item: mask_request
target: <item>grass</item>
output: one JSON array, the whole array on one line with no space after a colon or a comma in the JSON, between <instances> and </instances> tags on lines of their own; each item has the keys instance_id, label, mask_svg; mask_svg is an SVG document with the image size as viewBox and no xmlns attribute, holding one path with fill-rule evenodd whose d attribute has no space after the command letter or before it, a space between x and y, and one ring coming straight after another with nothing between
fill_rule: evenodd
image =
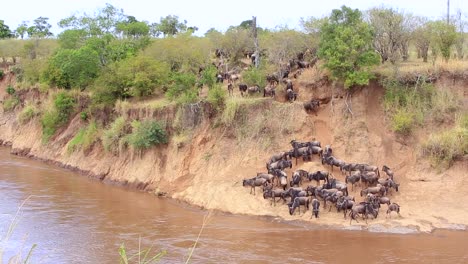
<instances>
[{"instance_id":1,"label":"grass","mask_svg":"<svg viewBox=\"0 0 468 264\"><path fill-rule=\"evenodd\" d=\"M96 122L91 122L86 128L82 129L80 129L76 135L72 138L68 144L67 149L68 152L71 153L78 150L88 151L96 140L99 138L99 130L97 126Z\"/></svg>"},{"instance_id":2,"label":"grass","mask_svg":"<svg viewBox=\"0 0 468 264\"><path fill-rule=\"evenodd\" d=\"M24 200L18 208L9 226L5 235L1 237L0 238L0 263L2 262L3 258L4 249L1 246L7 244L19 222L19 217L22 209L24 205L32 196L30 195ZM21 248L17 253L17 254L10 258L8 262L10 264L26 264L31 263L31 257L34 251L37 246L37 244L33 244L24 258L22 254L23 250Z\"/></svg>"},{"instance_id":3,"label":"grass","mask_svg":"<svg viewBox=\"0 0 468 264\"><path fill-rule=\"evenodd\" d=\"M124 244L121 245L119 249L120 260L120 264L127 264L131 263L144 264L158 263L167 253L166 251L161 251L157 253L156 254L152 252L152 248L151 247L147 249L141 249L141 236L139 239L139 247L138 252L128 257L127 250Z\"/></svg>"},{"instance_id":4,"label":"grass","mask_svg":"<svg viewBox=\"0 0 468 264\"><path fill-rule=\"evenodd\" d=\"M422 144L422 154L431 159L433 166L438 167L450 167L455 160L459 159L468 154L468 114L464 114L457 118L455 126L448 130L431 134L427 141Z\"/></svg>"},{"instance_id":5,"label":"grass","mask_svg":"<svg viewBox=\"0 0 468 264\"><path fill-rule=\"evenodd\" d=\"M233 125L234 121L235 121L236 117L239 117L243 105L244 106L249 106L259 104L265 101L264 100L263 98L247 98L235 97L231 97L227 99L225 104L225 108L221 116L221 122L227 126L229 126Z\"/></svg>"},{"instance_id":6,"label":"grass","mask_svg":"<svg viewBox=\"0 0 468 264\"><path fill-rule=\"evenodd\" d=\"M3 104L3 108L5 112L11 111L20 103L19 99L15 96L12 97L4 100Z\"/></svg>"},{"instance_id":7,"label":"grass","mask_svg":"<svg viewBox=\"0 0 468 264\"><path fill-rule=\"evenodd\" d=\"M28 105L19 113L18 118L18 120L20 124L26 124L38 114L38 109L33 105Z\"/></svg>"},{"instance_id":8,"label":"grass","mask_svg":"<svg viewBox=\"0 0 468 264\"><path fill-rule=\"evenodd\" d=\"M114 154L117 154L121 152L125 144L125 137L128 133L126 126L126 122L125 118L121 116L116 119L109 127L108 129L103 132L102 138L102 142L105 150Z\"/></svg>"}]
</instances>

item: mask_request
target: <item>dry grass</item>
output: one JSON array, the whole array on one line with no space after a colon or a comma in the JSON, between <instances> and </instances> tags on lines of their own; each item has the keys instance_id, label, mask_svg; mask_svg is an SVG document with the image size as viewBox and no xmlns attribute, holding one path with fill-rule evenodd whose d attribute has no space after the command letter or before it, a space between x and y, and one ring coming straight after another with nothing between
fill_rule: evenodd
<instances>
[{"instance_id":1,"label":"dry grass","mask_svg":"<svg viewBox=\"0 0 468 264\"><path fill-rule=\"evenodd\" d=\"M390 63L388 63L381 65L374 70L375 74L385 77L391 77L398 76L403 79L413 78L415 75L420 76L432 76L437 77L444 72L448 72L458 76L468 75L468 60L450 60L446 62L442 60L437 60L434 65L430 62L425 63L419 60L412 60L407 62L401 62L397 64L393 65Z\"/></svg>"}]
</instances>

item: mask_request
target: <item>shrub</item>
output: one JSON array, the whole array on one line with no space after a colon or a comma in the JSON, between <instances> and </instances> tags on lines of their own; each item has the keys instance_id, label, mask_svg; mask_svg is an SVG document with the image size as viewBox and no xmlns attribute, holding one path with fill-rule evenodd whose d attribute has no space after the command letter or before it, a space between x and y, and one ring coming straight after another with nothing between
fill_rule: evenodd
<instances>
[{"instance_id":1,"label":"shrub","mask_svg":"<svg viewBox=\"0 0 468 264\"><path fill-rule=\"evenodd\" d=\"M91 122L85 129L81 129L69 143L67 148L68 152L72 152L81 149L85 151L89 150L98 137L98 130L96 122Z\"/></svg>"},{"instance_id":2,"label":"shrub","mask_svg":"<svg viewBox=\"0 0 468 264\"><path fill-rule=\"evenodd\" d=\"M414 118L414 114L410 112L405 109L400 109L393 115L392 122L392 129L396 132L406 135L410 133L415 121Z\"/></svg>"},{"instance_id":3,"label":"shrub","mask_svg":"<svg viewBox=\"0 0 468 264\"><path fill-rule=\"evenodd\" d=\"M214 109L219 112L222 111L225 105L226 97L226 91L219 86L215 86L208 91L208 94L207 99Z\"/></svg>"},{"instance_id":4,"label":"shrub","mask_svg":"<svg viewBox=\"0 0 468 264\"><path fill-rule=\"evenodd\" d=\"M122 138L127 134L126 127L126 123L124 118L123 117L119 117L110 125L109 129L105 130L103 134L102 139L103 145L105 150L114 154L117 154L122 147L123 143Z\"/></svg>"},{"instance_id":5,"label":"shrub","mask_svg":"<svg viewBox=\"0 0 468 264\"><path fill-rule=\"evenodd\" d=\"M68 122L70 115L74 112L75 106L75 99L69 94L65 92L61 92L57 94L54 100L54 108L46 112L43 116L41 120L43 131L43 141L48 142L50 138L54 135L57 129Z\"/></svg>"},{"instance_id":6,"label":"shrub","mask_svg":"<svg viewBox=\"0 0 468 264\"><path fill-rule=\"evenodd\" d=\"M136 149L146 149L159 144L167 144L168 140L166 132L161 123L156 121L150 120L146 120L142 121L132 121L132 133L128 137L128 143Z\"/></svg>"},{"instance_id":7,"label":"shrub","mask_svg":"<svg viewBox=\"0 0 468 264\"><path fill-rule=\"evenodd\" d=\"M6 91L9 95L13 95L16 91L15 90L11 85L8 85L6 89Z\"/></svg>"},{"instance_id":8,"label":"shrub","mask_svg":"<svg viewBox=\"0 0 468 264\"><path fill-rule=\"evenodd\" d=\"M18 117L18 121L22 124L26 124L30 120L37 114L37 109L32 105L28 105L21 111Z\"/></svg>"},{"instance_id":9,"label":"shrub","mask_svg":"<svg viewBox=\"0 0 468 264\"><path fill-rule=\"evenodd\" d=\"M88 119L88 115L87 112L81 112L80 114L80 118L84 121L86 121Z\"/></svg>"},{"instance_id":10,"label":"shrub","mask_svg":"<svg viewBox=\"0 0 468 264\"><path fill-rule=\"evenodd\" d=\"M217 68L212 65L210 65L202 71L200 81L201 84L204 85L209 86L207 87L212 88L215 86L216 82Z\"/></svg>"},{"instance_id":11,"label":"shrub","mask_svg":"<svg viewBox=\"0 0 468 264\"><path fill-rule=\"evenodd\" d=\"M14 97L9 98L4 100L3 104L3 108L5 112L10 111L14 110L14 109L20 102L18 98L14 96Z\"/></svg>"},{"instance_id":12,"label":"shrub","mask_svg":"<svg viewBox=\"0 0 468 264\"><path fill-rule=\"evenodd\" d=\"M257 85L263 89L266 85L266 80L265 76L268 74L264 68L259 68L251 67L251 68L243 73L243 79L245 83L249 86Z\"/></svg>"},{"instance_id":13,"label":"shrub","mask_svg":"<svg viewBox=\"0 0 468 264\"><path fill-rule=\"evenodd\" d=\"M2 79L4 75L4 71L1 69L0 70L0 81Z\"/></svg>"},{"instance_id":14,"label":"shrub","mask_svg":"<svg viewBox=\"0 0 468 264\"><path fill-rule=\"evenodd\" d=\"M175 101L179 104L184 104L196 102L198 98L198 92L195 86L196 82L196 75L189 73L174 73L171 77L171 83L166 93L166 97L171 100Z\"/></svg>"},{"instance_id":15,"label":"shrub","mask_svg":"<svg viewBox=\"0 0 468 264\"><path fill-rule=\"evenodd\" d=\"M462 157L468 153L468 115L466 114L458 118L456 125L451 130L431 134L429 138L422 146L422 154L429 157L433 160L434 165L440 165L448 167L457 159Z\"/></svg>"}]
</instances>

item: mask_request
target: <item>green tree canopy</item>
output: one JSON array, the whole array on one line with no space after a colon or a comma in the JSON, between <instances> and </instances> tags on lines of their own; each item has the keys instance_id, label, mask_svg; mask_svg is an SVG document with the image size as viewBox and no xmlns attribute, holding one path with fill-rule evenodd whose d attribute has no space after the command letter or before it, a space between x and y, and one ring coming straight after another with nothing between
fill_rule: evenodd
<instances>
[{"instance_id":1,"label":"green tree canopy","mask_svg":"<svg viewBox=\"0 0 468 264\"><path fill-rule=\"evenodd\" d=\"M448 24L444 21L432 21L429 25L431 29L431 34L434 46L446 61L448 61L450 57L452 47L455 43L457 38L456 27L452 24Z\"/></svg>"},{"instance_id":2,"label":"green tree canopy","mask_svg":"<svg viewBox=\"0 0 468 264\"><path fill-rule=\"evenodd\" d=\"M357 9L352 9L343 5L340 9L334 9L326 22L322 25L321 32L321 37L318 54L320 58L325 60L324 66L330 70L333 78L344 82L345 87L349 88L355 85L367 85L372 75L368 67L379 63L379 56L374 51L372 47L372 32L370 26L363 21L361 12Z\"/></svg>"},{"instance_id":3,"label":"green tree canopy","mask_svg":"<svg viewBox=\"0 0 468 264\"><path fill-rule=\"evenodd\" d=\"M14 36L11 31L9 27L9 26L4 23L4 20L0 20L0 39L10 38Z\"/></svg>"}]
</instances>

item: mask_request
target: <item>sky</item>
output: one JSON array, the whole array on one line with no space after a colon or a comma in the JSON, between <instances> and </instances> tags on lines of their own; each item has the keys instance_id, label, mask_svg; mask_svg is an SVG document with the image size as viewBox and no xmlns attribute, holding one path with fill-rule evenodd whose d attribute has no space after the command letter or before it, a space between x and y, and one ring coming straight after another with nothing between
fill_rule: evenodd
<instances>
[{"instance_id":1,"label":"sky","mask_svg":"<svg viewBox=\"0 0 468 264\"><path fill-rule=\"evenodd\" d=\"M74 14L81 14L85 12L92 15L96 10L104 7L106 3L122 9L126 15L131 15L142 21L159 22L160 17L164 17L168 15L177 15L180 21L187 20L189 26L197 26L200 30L195 34L202 35L210 28L214 28L220 31L225 31L230 25L239 25L242 21L252 19L252 16L257 16L257 26L273 29L277 26L300 29L299 18L320 17L330 14L331 10L344 5L362 10L378 6L393 7L403 11L436 19L446 15L447 5L447 0L350 0L346 1L334 0L235 0L228 1L210 0L84 0L5 0L1 5L0 19L13 30L23 21L31 22L39 16L48 17L54 34L58 34L61 30L57 25L58 21ZM461 9L467 20L468 18L468 0L450 0L450 11L453 15L457 9Z\"/></svg>"}]
</instances>

